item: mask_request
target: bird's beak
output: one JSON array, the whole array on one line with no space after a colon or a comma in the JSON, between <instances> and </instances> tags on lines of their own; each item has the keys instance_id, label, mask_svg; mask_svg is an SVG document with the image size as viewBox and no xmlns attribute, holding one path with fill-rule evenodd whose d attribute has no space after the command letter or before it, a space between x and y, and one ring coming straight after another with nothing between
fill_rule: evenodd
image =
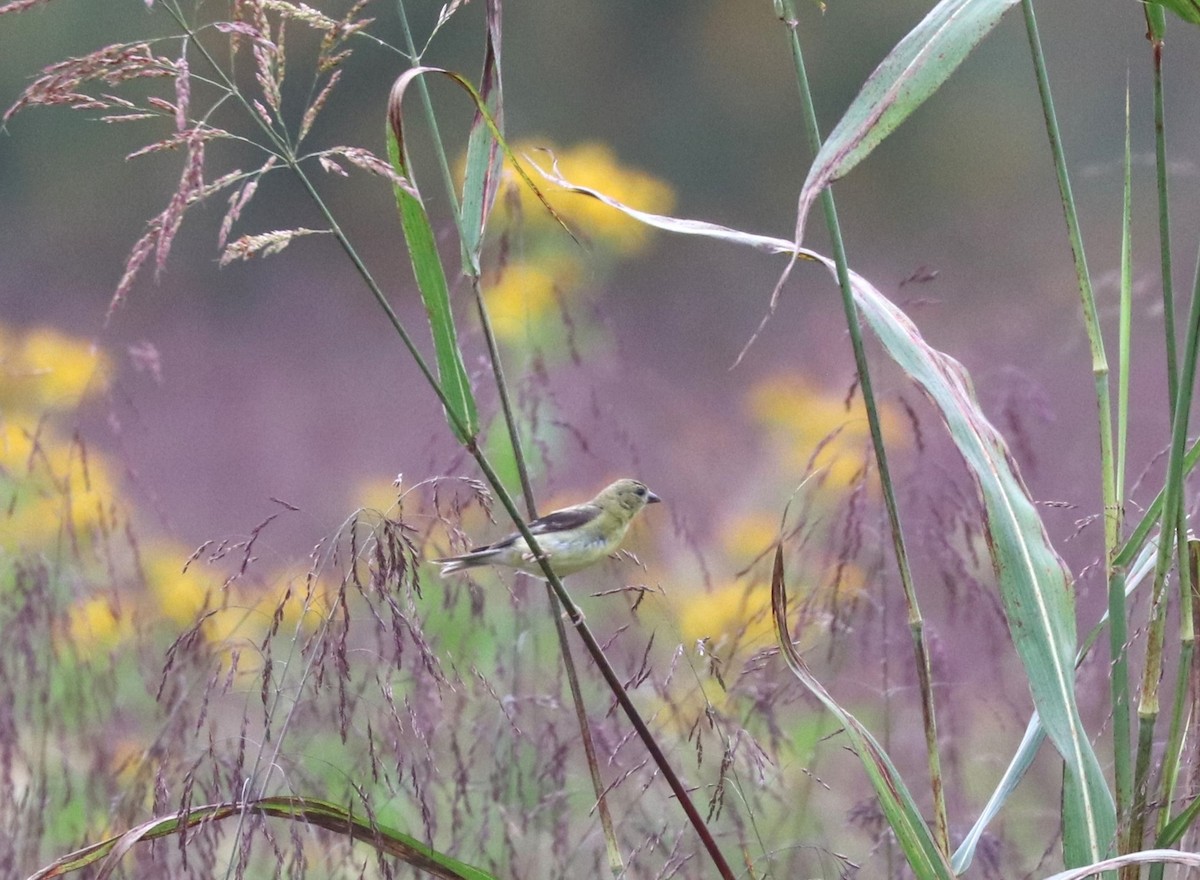
<instances>
[{"instance_id":1,"label":"bird's beak","mask_svg":"<svg viewBox=\"0 0 1200 880\"><path fill-rule=\"evenodd\" d=\"M647 490L647 497L646 504L655 503L659 503L662 499L652 491Z\"/></svg>"}]
</instances>

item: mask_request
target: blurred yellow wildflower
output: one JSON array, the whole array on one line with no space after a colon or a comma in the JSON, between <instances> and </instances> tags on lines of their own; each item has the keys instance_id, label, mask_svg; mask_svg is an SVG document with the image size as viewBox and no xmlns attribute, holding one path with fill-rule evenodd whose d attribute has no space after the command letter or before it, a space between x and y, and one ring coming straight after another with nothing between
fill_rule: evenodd
<instances>
[{"instance_id":1,"label":"blurred yellow wildflower","mask_svg":"<svg viewBox=\"0 0 1200 880\"><path fill-rule=\"evenodd\" d=\"M563 150L551 148L560 175L572 183L595 189L623 203L647 212L666 213L674 207L674 194L670 186L652 175L621 165L610 147L599 142L586 142ZM532 179L555 210L595 243L609 248L623 255L633 255L644 248L655 230L590 197L568 192L549 183L522 161ZM506 180L517 189L522 213L531 225L557 225L538 198L508 166L505 172ZM528 141L514 146L514 152L520 159L526 155L540 166L549 167L552 158L540 148L549 146L544 142Z\"/></svg>"},{"instance_id":2,"label":"blurred yellow wildflower","mask_svg":"<svg viewBox=\"0 0 1200 880\"><path fill-rule=\"evenodd\" d=\"M720 544L735 566L745 566L766 553L779 537L780 519L778 515L753 512L738 515L720 531Z\"/></svg>"},{"instance_id":3,"label":"blurred yellow wildflower","mask_svg":"<svg viewBox=\"0 0 1200 880\"><path fill-rule=\"evenodd\" d=\"M206 614L201 629L204 638L211 644L226 650L257 646L269 626L270 617L259 610L242 604L231 603Z\"/></svg>"},{"instance_id":4,"label":"blurred yellow wildflower","mask_svg":"<svg viewBox=\"0 0 1200 880\"><path fill-rule=\"evenodd\" d=\"M264 621L264 632L278 614L280 621L281 632L289 636L299 623L305 631L315 630L327 616L333 604L331 597L334 591L323 577L313 574L307 566L295 565L276 575L271 586L261 591L254 604L254 610L259 618Z\"/></svg>"},{"instance_id":5,"label":"blurred yellow wildflower","mask_svg":"<svg viewBox=\"0 0 1200 880\"><path fill-rule=\"evenodd\" d=\"M18 547L33 548L62 535L76 540L93 535L111 525L116 494L103 456L87 453L81 443L63 437L50 426L36 424L30 416L28 426L15 419L0 420L0 486L4 494L0 499L0 547L11 549Z\"/></svg>"},{"instance_id":6,"label":"blurred yellow wildflower","mask_svg":"<svg viewBox=\"0 0 1200 880\"><path fill-rule=\"evenodd\" d=\"M192 625L203 610L214 605L218 600L219 580L206 573L200 561L192 561L184 572L184 567L191 555L190 551L178 544L155 544L143 554L143 568L149 589L157 601L158 607L163 617L175 624L184 627Z\"/></svg>"},{"instance_id":7,"label":"blurred yellow wildflower","mask_svg":"<svg viewBox=\"0 0 1200 880\"><path fill-rule=\"evenodd\" d=\"M134 631L134 624L128 613L120 608L113 599L101 595L78 600L68 611L67 629L72 642L82 656L94 650L108 650L127 639Z\"/></svg>"},{"instance_id":8,"label":"blurred yellow wildflower","mask_svg":"<svg viewBox=\"0 0 1200 880\"><path fill-rule=\"evenodd\" d=\"M397 506L402 488L396 485L396 478L382 479L372 477L360 481L354 489L351 495L351 502L355 507L370 511L378 512L387 516L394 516L398 513Z\"/></svg>"},{"instance_id":9,"label":"blurred yellow wildflower","mask_svg":"<svg viewBox=\"0 0 1200 880\"><path fill-rule=\"evenodd\" d=\"M824 473L824 482L831 487L848 487L856 481L865 466L869 448L869 426L861 397L856 395L848 405L843 397L829 392L804 377L792 375L777 375L762 380L752 387L747 399L747 406L752 417L773 436L783 449L783 463L800 474L809 470ZM885 440L890 443L906 441L907 437L901 429L902 421L894 406L880 404L880 421Z\"/></svg>"},{"instance_id":10,"label":"blurred yellow wildflower","mask_svg":"<svg viewBox=\"0 0 1200 880\"><path fill-rule=\"evenodd\" d=\"M0 409L42 413L49 409L64 409L74 405L89 394L101 393L107 388L110 366L106 357L91 345L50 328L36 328L23 334L0 328Z\"/></svg>"},{"instance_id":11,"label":"blurred yellow wildflower","mask_svg":"<svg viewBox=\"0 0 1200 880\"><path fill-rule=\"evenodd\" d=\"M544 327L548 319L559 314L559 293L573 285L578 274L577 266L572 260L544 258L536 264L521 262L511 263L503 268L494 282L485 284L485 297L494 332L500 340L512 343L528 338Z\"/></svg>"},{"instance_id":12,"label":"blurred yellow wildflower","mask_svg":"<svg viewBox=\"0 0 1200 880\"><path fill-rule=\"evenodd\" d=\"M691 645L705 638L724 656L733 650L744 648L754 650L770 646L775 640L771 611L770 588L764 583L751 584L731 583L704 593L693 593L681 599L683 604L678 616L679 629L685 645Z\"/></svg>"}]
</instances>

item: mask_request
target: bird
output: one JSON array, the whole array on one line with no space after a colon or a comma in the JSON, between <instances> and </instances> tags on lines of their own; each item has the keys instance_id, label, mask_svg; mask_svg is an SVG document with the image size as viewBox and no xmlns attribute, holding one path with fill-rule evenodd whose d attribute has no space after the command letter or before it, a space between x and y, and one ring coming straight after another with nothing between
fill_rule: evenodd
<instances>
[{"instance_id":1,"label":"bird","mask_svg":"<svg viewBox=\"0 0 1200 880\"><path fill-rule=\"evenodd\" d=\"M640 481L626 478L613 482L588 502L553 511L528 523L528 527L555 573L561 577L579 571L614 553L619 547L632 521L646 505L660 502L661 498ZM491 544L476 548L465 554L432 560L441 567L441 577L475 567L493 565L514 568L544 579L545 574L527 542L519 532Z\"/></svg>"}]
</instances>

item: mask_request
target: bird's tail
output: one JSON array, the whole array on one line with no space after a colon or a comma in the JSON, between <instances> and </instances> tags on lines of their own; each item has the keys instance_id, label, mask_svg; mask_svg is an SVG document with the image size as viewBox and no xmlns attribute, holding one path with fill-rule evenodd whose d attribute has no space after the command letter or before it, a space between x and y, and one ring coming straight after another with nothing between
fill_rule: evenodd
<instances>
[{"instance_id":1,"label":"bird's tail","mask_svg":"<svg viewBox=\"0 0 1200 880\"><path fill-rule=\"evenodd\" d=\"M432 560L441 567L440 573L442 577L471 568L489 564L495 554L495 550L485 549L458 556Z\"/></svg>"}]
</instances>

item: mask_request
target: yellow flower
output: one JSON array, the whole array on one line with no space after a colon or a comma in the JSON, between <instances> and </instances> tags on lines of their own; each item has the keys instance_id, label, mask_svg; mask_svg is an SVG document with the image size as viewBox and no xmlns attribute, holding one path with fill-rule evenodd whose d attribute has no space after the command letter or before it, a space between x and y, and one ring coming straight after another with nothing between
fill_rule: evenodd
<instances>
[{"instance_id":1,"label":"yellow flower","mask_svg":"<svg viewBox=\"0 0 1200 880\"><path fill-rule=\"evenodd\" d=\"M784 463L798 473L810 471L822 473L827 486L848 487L856 481L864 468L869 454L869 426L861 397L856 395L847 407L844 397L819 388L806 378L782 374L762 380L751 389L746 403L751 416L774 436L783 448ZM902 421L894 406L880 405L880 421L885 440L891 443L907 439L900 429Z\"/></svg>"},{"instance_id":2,"label":"yellow flower","mask_svg":"<svg viewBox=\"0 0 1200 880\"><path fill-rule=\"evenodd\" d=\"M311 632L318 627L329 612L331 605L330 595L332 591L320 576L313 576L307 566L296 566L274 577L272 586L262 591L254 604L255 617L262 622L264 634L277 614L280 618L280 632L289 639L299 622L303 630Z\"/></svg>"},{"instance_id":3,"label":"yellow flower","mask_svg":"<svg viewBox=\"0 0 1200 880\"><path fill-rule=\"evenodd\" d=\"M370 478L360 482L355 488L351 496L352 505L363 510L378 512L390 516L395 515L397 504L402 487L397 486L394 479L386 479Z\"/></svg>"},{"instance_id":4,"label":"yellow flower","mask_svg":"<svg viewBox=\"0 0 1200 880\"><path fill-rule=\"evenodd\" d=\"M765 584L740 584L734 583L719 587L710 592L693 593L681 599L684 603L678 618L680 632L686 645L691 645L701 639L706 639L728 660L728 655L739 648L759 649L773 644L775 637L771 611L770 588Z\"/></svg>"},{"instance_id":5,"label":"yellow flower","mask_svg":"<svg viewBox=\"0 0 1200 880\"><path fill-rule=\"evenodd\" d=\"M108 597L98 596L79 600L68 612L68 631L72 642L82 655L96 649L110 649L130 637L134 631L134 624L129 614Z\"/></svg>"},{"instance_id":6,"label":"yellow flower","mask_svg":"<svg viewBox=\"0 0 1200 880\"><path fill-rule=\"evenodd\" d=\"M0 536L0 546L35 548L60 535L70 535L75 541L96 534L112 521L115 494L106 461L98 454L85 452L77 442L63 438L50 426L26 426L14 421L0 422Z\"/></svg>"},{"instance_id":7,"label":"yellow flower","mask_svg":"<svg viewBox=\"0 0 1200 880\"><path fill-rule=\"evenodd\" d=\"M778 515L758 513L747 513L737 517L721 531L721 543L727 555L733 559L736 565L745 565L767 552L779 537L780 519Z\"/></svg>"},{"instance_id":8,"label":"yellow flower","mask_svg":"<svg viewBox=\"0 0 1200 880\"><path fill-rule=\"evenodd\" d=\"M547 320L559 313L558 291L566 289L574 282L577 271L573 265L564 260L544 259L536 265L518 262L505 266L496 281L485 286L485 297L494 332L499 339L506 342L516 342L527 338L543 326Z\"/></svg>"},{"instance_id":9,"label":"yellow flower","mask_svg":"<svg viewBox=\"0 0 1200 880\"><path fill-rule=\"evenodd\" d=\"M110 366L107 357L88 343L50 328L37 328L21 336L5 331L0 336L0 393L0 407L37 411L68 408L89 394L101 393L107 388Z\"/></svg>"},{"instance_id":10,"label":"yellow flower","mask_svg":"<svg viewBox=\"0 0 1200 880\"><path fill-rule=\"evenodd\" d=\"M207 575L201 561L193 560L184 572L184 566L192 553L179 545L154 545L143 556L143 567L148 587L157 601L159 609L164 617L179 626L190 626L206 607L211 607L218 600L217 591L220 586L216 579Z\"/></svg>"}]
</instances>

